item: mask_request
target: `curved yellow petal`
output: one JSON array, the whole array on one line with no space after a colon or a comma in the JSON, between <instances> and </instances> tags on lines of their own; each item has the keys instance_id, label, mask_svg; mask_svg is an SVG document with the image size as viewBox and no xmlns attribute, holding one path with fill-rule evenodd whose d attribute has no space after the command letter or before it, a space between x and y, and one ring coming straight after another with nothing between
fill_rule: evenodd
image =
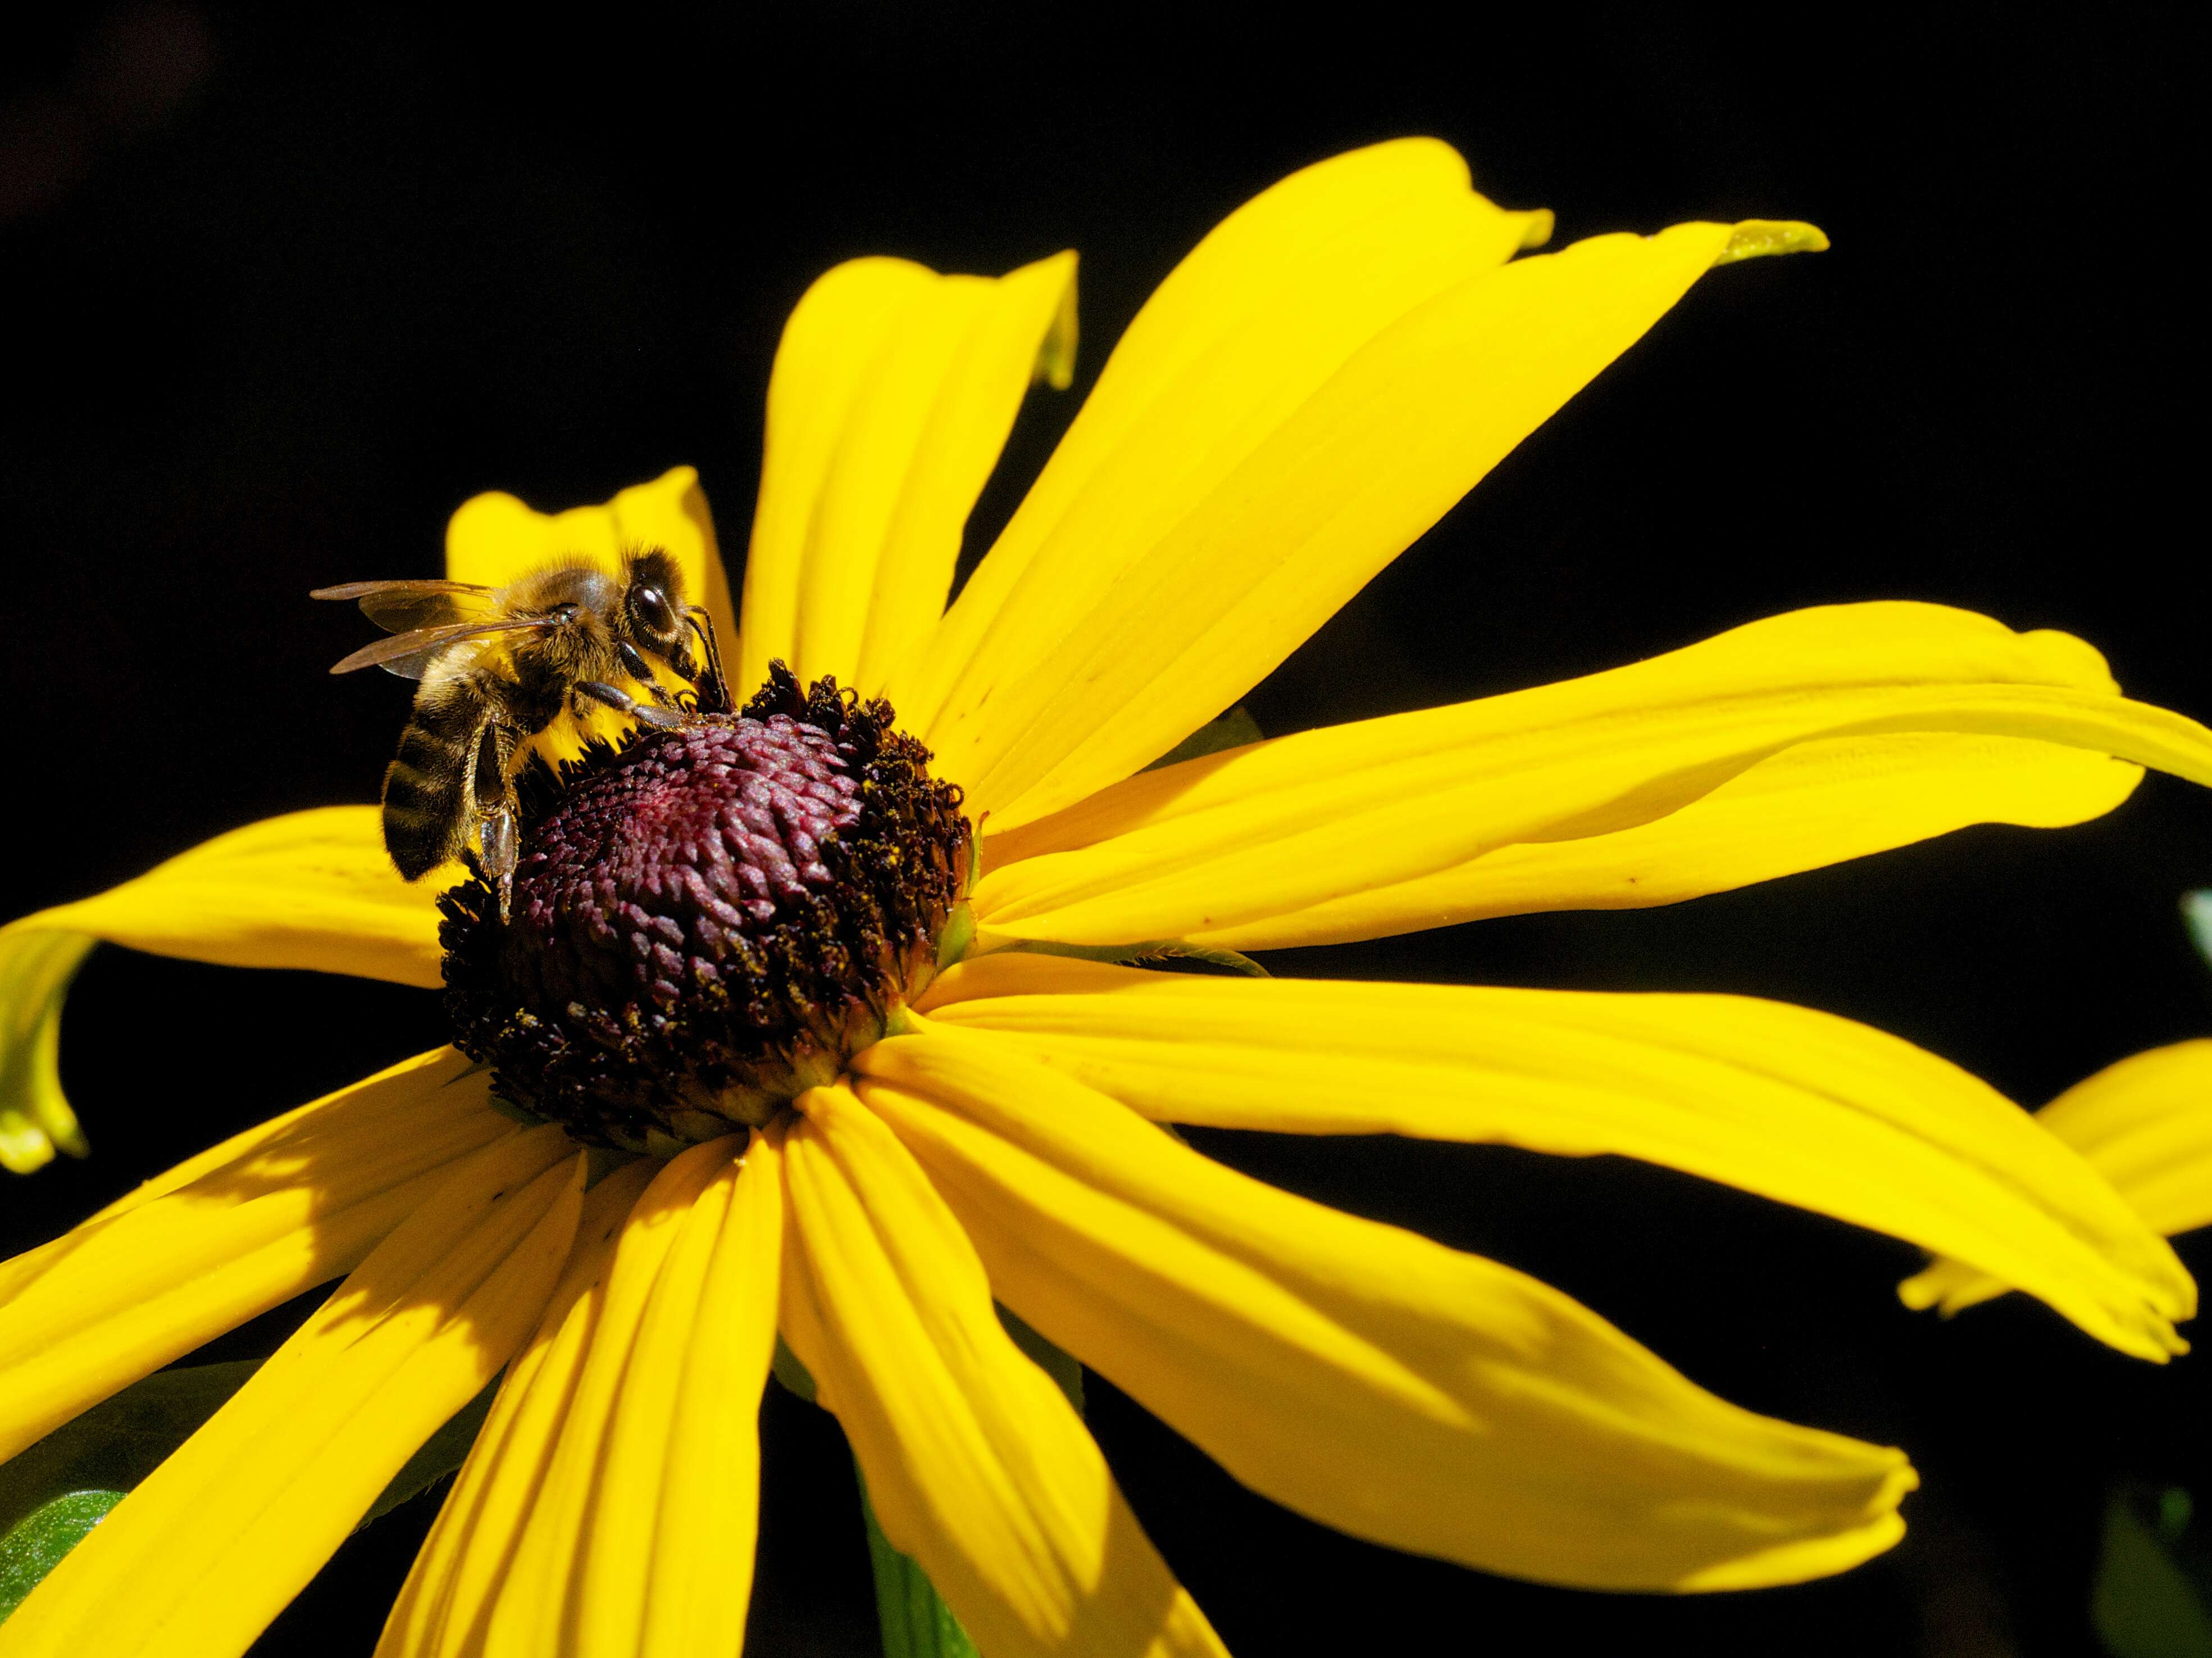
<instances>
[{"instance_id":1,"label":"curved yellow petal","mask_svg":"<svg viewBox=\"0 0 2212 1658\"><path fill-rule=\"evenodd\" d=\"M725 653L737 635L730 586L721 562L710 513L694 467L681 465L650 482L624 489L606 502L548 514L536 511L510 494L488 491L465 502L448 521L446 564L447 579L496 587L534 568L561 558L584 557L616 569L627 552L655 546L669 553L683 573L688 601L706 606Z\"/></svg>"},{"instance_id":2,"label":"curved yellow petal","mask_svg":"<svg viewBox=\"0 0 2212 1658\"><path fill-rule=\"evenodd\" d=\"M220 1411L107 1516L0 1626L0 1651L13 1658L45 1655L161 1653L167 1658L226 1658L241 1652L325 1562L417 1446L495 1377L536 1323L568 1255L580 1209L586 1163L559 1130L547 1126L477 1154L371 1254L333 1296Z\"/></svg>"},{"instance_id":3,"label":"curved yellow petal","mask_svg":"<svg viewBox=\"0 0 2212 1658\"><path fill-rule=\"evenodd\" d=\"M2094 753L2019 738L1923 733L1833 738L1802 743L1754 765L1689 805L1647 823L1605 835L1505 846L1434 875L1337 896L1303 909L1194 936L1193 941L1240 950L1354 941L1491 917L1570 909L1642 908L1669 904L1878 853L1983 823L2055 829L2089 820L2118 806L2141 780L2141 768Z\"/></svg>"},{"instance_id":4,"label":"curved yellow petal","mask_svg":"<svg viewBox=\"0 0 2212 1658\"><path fill-rule=\"evenodd\" d=\"M986 699L1060 654L1085 617L1204 503L1370 339L1438 294L1548 234L1549 215L1504 213L1469 190L1466 164L1443 143L1415 138L1338 155L1291 176L1238 210L1206 237L1150 298L1115 349L1092 392L1014 517L927 643L894 675L888 692L908 727L925 736L957 781L972 783L983 767L986 738L1004 746L1011 733L975 726ZM1185 733L1179 731L1154 744L1126 770L1156 757ZM1234 699L1234 690L1189 720L1193 727Z\"/></svg>"},{"instance_id":5,"label":"curved yellow petal","mask_svg":"<svg viewBox=\"0 0 2212 1658\"><path fill-rule=\"evenodd\" d=\"M1334 726L1192 760L1132 778L1048 820L987 839L974 913L986 933L1096 944L1204 935L1267 937L1255 925L1351 895L1433 876L1515 843L1570 841L1651 823L1799 743L1850 737L1931 733L2026 738L2212 781L2212 732L2181 716L2119 696L2095 651L2054 631L2019 634L1975 613L1914 603L1823 606L1765 619L1650 660L1566 682L1444 708ZM1858 793L1863 810L1917 788L1923 780L1909 767L1875 773ZM2084 804L2078 767L2057 756L2048 790L2055 817Z\"/></svg>"},{"instance_id":6,"label":"curved yellow petal","mask_svg":"<svg viewBox=\"0 0 2212 1658\"><path fill-rule=\"evenodd\" d=\"M1016 954L971 960L941 975L920 1004L930 1021L991 1037L1158 1120L1241 1128L1499 1142L1557 1155L1631 1155L1974 1260L2047 1302L2099 1339L2154 1361L2184 1348L2172 1325L2195 1311L2194 1284L2171 1250L2091 1167L2039 1130L2027 1114L1968 1073L1899 1039L1845 1019L1784 1004L1723 995L1620 994L1407 984L1207 978Z\"/></svg>"},{"instance_id":7,"label":"curved yellow petal","mask_svg":"<svg viewBox=\"0 0 2212 1658\"><path fill-rule=\"evenodd\" d=\"M24 1173L48 1161L56 1147L82 1156L85 1145L60 1084L56 1062L60 1016L70 983L94 942L102 940L159 954L231 966L309 969L432 987L441 983L436 885L404 883L384 850L376 807L340 806L295 812L256 823L206 841L104 893L19 918L0 933L0 1166Z\"/></svg>"},{"instance_id":8,"label":"curved yellow petal","mask_svg":"<svg viewBox=\"0 0 2212 1658\"><path fill-rule=\"evenodd\" d=\"M591 1626L580 1557L597 1507L605 1497L604 1479L622 1402L624 1379L665 1266L702 1196L723 1180L738 1145L732 1137L690 1148L661 1167L624 1222L565 1418L486 1625L482 1651L490 1658L538 1658L577 1651Z\"/></svg>"},{"instance_id":9,"label":"curved yellow petal","mask_svg":"<svg viewBox=\"0 0 2212 1658\"><path fill-rule=\"evenodd\" d=\"M784 1153L789 1209L782 1315L784 1333L850 1439L886 1538L918 1561L981 1650L995 1658L1099 1654L1121 1658L1223 1653L1220 1642L1138 1527L1089 1434L1058 1387L1012 1344L994 1313L992 1286L958 1223L897 1139L842 1087L805 1093Z\"/></svg>"},{"instance_id":10,"label":"curved yellow petal","mask_svg":"<svg viewBox=\"0 0 2212 1658\"><path fill-rule=\"evenodd\" d=\"M862 1098L896 1131L973 1237L997 1293L1024 1318L1183 1433L1252 1488L1322 1522L1389 1546L1538 1581L1613 1589L1714 1589L1795 1582L1844 1570L1894 1543L1904 1530L1895 1508L1916 1479L1901 1453L1755 1415L1716 1399L1571 1298L1504 1266L1284 1193L1209 1162L1107 1097L967 1034L938 1033L882 1042L860 1056Z\"/></svg>"},{"instance_id":11,"label":"curved yellow petal","mask_svg":"<svg viewBox=\"0 0 2212 1658\"><path fill-rule=\"evenodd\" d=\"M653 1288L624 1373L578 1558L574 1651L657 1658L740 1651L749 1600L759 1497L758 1409L774 1351L783 1216L780 1137L757 1137L742 1163L725 1163L684 1219Z\"/></svg>"},{"instance_id":12,"label":"curved yellow petal","mask_svg":"<svg viewBox=\"0 0 2212 1658\"><path fill-rule=\"evenodd\" d=\"M1064 389L1073 372L1075 255L1065 252L996 279L938 274L907 261L877 258L848 262L819 278L793 311L780 345L769 394L763 473L746 571L737 691L741 698L765 682L769 660L781 658L807 683L825 673L872 695L899 658L933 626L945 606L966 519L1000 455L1027 387L1040 378Z\"/></svg>"},{"instance_id":13,"label":"curved yellow petal","mask_svg":"<svg viewBox=\"0 0 2212 1658\"><path fill-rule=\"evenodd\" d=\"M2036 1114L2035 1121L2109 1181L2152 1230L2169 1236L2212 1224L2212 1040L2197 1039L2146 1051L2118 1061L2069 1089ZM1940 1259L1899 1287L1909 1307L1939 1307L1946 1315L2006 1292L2014 1285L1961 1259Z\"/></svg>"},{"instance_id":14,"label":"curved yellow petal","mask_svg":"<svg viewBox=\"0 0 2212 1658\"><path fill-rule=\"evenodd\" d=\"M521 1535L568 1418L623 1225L659 1165L641 1160L616 1171L587 1192L567 1266L530 1343L515 1360L388 1617L377 1649L378 1658L416 1658L482 1652L484 1625L507 1577Z\"/></svg>"},{"instance_id":15,"label":"curved yellow petal","mask_svg":"<svg viewBox=\"0 0 2212 1658\"><path fill-rule=\"evenodd\" d=\"M1168 392L1048 531L925 730L942 768L1004 827L1030 822L1139 769L1249 689L1653 323L1733 244L1731 226L1684 224L1650 239L1612 235L1502 265L1521 228L1464 190L1432 189L1403 246L1395 228L1362 242L1348 266L1314 261L1280 325L1333 341L1335 360L1294 399L1255 417L1249 392L1234 399L1235 430L1218 430L1221 392L1207 384ZM1387 267L1418 249L1421 280L1394 284ZM1193 369L1197 379L1230 371L1231 354L1214 354ZM1279 369L1261 377L1267 389L1291 378ZM957 648L940 637L930 654Z\"/></svg>"},{"instance_id":16,"label":"curved yellow petal","mask_svg":"<svg viewBox=\"0 0 2212 1658\"><path fill-rule=\"evenodd\" d=\"M486 1080L449 1048L400 1064L293 1114L272 1132L249 1133L234 1157L171 1187L162 1180L5 1269L0 1315L0 1461L118 1390L261 1312L352 1268L452 1174L452 1164L522 1133L489 1105Z\"/></svg>"},{"instance_id":17,"label":"curved yellow petal","mask_svg":"<svg viewBox=\"0 0 2212 1658\"><path fill-rule=\"evenodd\" d=\"M50 1163L58 1150L84 1157L89 1149L61 1085L58 1065L60 1012L82 960L97 941L88 934L19 926L16 929L0 929L0 1167L23 1175Z\"/></svg>"}]
</instances>

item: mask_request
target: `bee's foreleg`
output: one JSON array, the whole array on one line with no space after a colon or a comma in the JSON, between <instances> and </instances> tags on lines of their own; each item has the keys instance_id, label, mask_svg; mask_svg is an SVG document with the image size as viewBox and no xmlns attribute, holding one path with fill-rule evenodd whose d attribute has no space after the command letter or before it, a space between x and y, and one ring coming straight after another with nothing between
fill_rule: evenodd
<instances>
[{"instance_id":1,"label":"bee's foreleg","mask_svg":"<svg viewBox=\"0 0 2212 1658\"><path fill-rule=\"evenodd\" d=\"M619 688L597 681L580 681L575 687L576 691L643 724L663 730L685 725L687 717L676 709L641 702Z\"/></svg>"},{"instance_id":2,"label":"bee's foreleg","mask_svg":"<svg viewBox=\"0 0 2212 1658\"><path fill-rule=\"evenodd\" d=\"M655 704L664 708L672 708L676 705L673 697L663 684L643 654L626 641L617 641L614 649L625 671L635 680L643 685Z\"/></svg>"},{"instance_id":3,"label":"bee's foreleg","mask_svg":"<svg viewBox=\"0 0 2212 1658\"><path fill-rule=\"evenodd\" d=\"M711 617L702 605L685 605L685 617L702 643L706 658L704 671L697 678L699 705L702 711L712 713L728 713L732 704Z\"/></svg>"}]
</instances>

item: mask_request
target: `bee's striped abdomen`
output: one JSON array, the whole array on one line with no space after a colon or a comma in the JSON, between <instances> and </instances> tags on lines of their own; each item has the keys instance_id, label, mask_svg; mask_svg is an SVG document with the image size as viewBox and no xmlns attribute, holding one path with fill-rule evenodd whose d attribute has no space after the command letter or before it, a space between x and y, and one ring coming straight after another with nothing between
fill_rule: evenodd
<instances>
[{"instance_id":1,"label":"bee's striped abdomen","mask_svg":"<svg viewBox=\"0 0 2212 1658\"><path fill-rule=\"evenodd\" d=\"M402 735L396 756L385 774L382 798L382 824L386 848L403 877L412 881L458 855L469 831L471 814L469 788L471 761L486 710L473 699L448 693L440 696L427 684Z\"/></svg>"}]
</instances>

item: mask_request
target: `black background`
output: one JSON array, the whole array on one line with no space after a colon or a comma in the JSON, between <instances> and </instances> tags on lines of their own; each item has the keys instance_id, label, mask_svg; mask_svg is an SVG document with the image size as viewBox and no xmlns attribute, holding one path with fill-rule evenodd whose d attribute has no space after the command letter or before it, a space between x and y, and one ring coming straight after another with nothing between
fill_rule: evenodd
<instances>
[{"instance_id":1,"label":"black background","mask_svg":"<svg viewBox=\"0 0 2212 1658\"><path fill-rule=\"evenodd\" d=\"M1257 691L1252 707L1271 733L1599 670L1801 604L1876 597L1934 598L2092 639L2134 694L2206 715L2196 398L2200 265L2182 246L2199 179L2185 167L2181 23L1957 6L1881 21L1855 8L1766 24L1664 7L1429 22L1364 4L1311 26L1274 13L842 5L781 20L677 21L624 6L588 27L338 5L300 21L210 5L47 9L8 46L0 139L0 547L7 579L9 914L85 894L253 817L373 794L404 710L400 688L323 672L362 637L358 616L304 599L322 581L434 572L446 515L489 487L558 508L694 462L737 567L755 485L762 397L781 319L813 275L861 252L994 273L1069 245L1082 250L1083 369L1074 394L1034 397L970 540L1002 520L1143 295L1215 220L1286 171L1359 142L1425 131L1455 143L1494 198L1559 210L1559 240L1694 217L1805 216L1832 232L1832 252L1720 271ZM2020 1297L1944 1324L1894 1303L1909 1248L1661 1170L1472 1148L1210 1136L1209 1150L1299 1189L1507 1260L1568 1289L1731 1400L1909 1448L1925 1478L1899 1550L1839 1581L1734 1598L1604 1597L1512 1583L1346 1541L1255 1499L1102 1382L1091 1416L1143 1521L1237 1651L1589 1652L1668 1637L1710 1652L2059 1654L2087 1649L2087 1591L2104 1493L2123 1476L2211 1490L2205 1359L2156 1369L2112 1355ZM1867 1019L1964 1064L2030 1105L2118 1055L2212 1029L2207 979L2178 926L2177 895L2212 879L2212 803L2157 777L2108 820L2057 834L1995 828L1669 910L1521 919L1277 960L1278 971L1553 986L1749 991ZM102 950L83 971L65 1026L63 1066L96 1155L6 1187L0 1246L20 1248L211 1139L440 1039L434 997L308 975L235 973ZM849 1473L827 1419L784 1397L771 1402L755 1653L868 1653L873 1624ZM268 1652L365 1653L429 1510L422 1502L356 1541L264 1642Z\"/></svg>"}]
</instances>

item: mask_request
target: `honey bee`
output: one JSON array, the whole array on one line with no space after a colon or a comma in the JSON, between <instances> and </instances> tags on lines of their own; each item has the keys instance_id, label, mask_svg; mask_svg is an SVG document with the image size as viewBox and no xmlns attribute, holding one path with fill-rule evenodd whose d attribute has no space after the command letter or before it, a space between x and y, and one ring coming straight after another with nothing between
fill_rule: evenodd
<instances>
[{"instance_id":1,"label":"honey bee","mask_svg":"<svg viewBox=\"0 0 2212 1658\"><path fill-rule=\"evenodd\" d=\"M372 666L419 682L409 721L382 783L381 824L387 850L402 877L412 882L461 853L473 838L483 874L496 886L504 918L518 857L518 811L514 780L535 740L565 716L580 723L599 707L653 728L682 726L700 713L727 712L729 696L710 620L702 607L685 602L680 570L666 552L651 548L628 555L619 575L579 558L550 564L497 589L439 580L362 581L314 590L315 599L356 600L369 619L394 635L348 655L331 670L338 675ZM662 681L661 668L680 683L674 694Z\"/></svg>"}]
</instances>

